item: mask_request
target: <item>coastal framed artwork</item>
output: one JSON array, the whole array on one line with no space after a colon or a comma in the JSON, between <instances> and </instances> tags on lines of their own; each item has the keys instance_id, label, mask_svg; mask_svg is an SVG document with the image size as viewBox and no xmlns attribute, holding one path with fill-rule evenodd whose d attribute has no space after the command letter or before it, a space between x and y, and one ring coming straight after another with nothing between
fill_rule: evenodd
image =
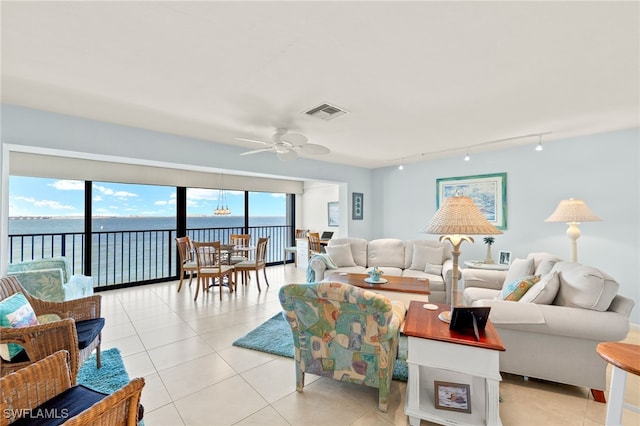
<instances>
[{"instance_id":1,"label":"coastal framed artwork","mask_svg":"<svg viewBox=\"0 0 640 426\"><path fill-rule=\"evenodd\" d=\"M339 202L328 202L328 226L333 227L335 227L339 226Z\"/></svg>"},{"instance_id":2,"label":"coastal framed artwork","mask_svg":"<svg viewBox=\"0 0 640 426\"><path fill-rule=\"evenodd\" d=\"M352 195L352 220L363 220L363 193L359 193L353 192Z\"/></svg>"},{"instance_id":3,"label":"coastal framed artwork","mask_svg":"<svg viewBox=\"0 0 640 426\"><path fill-rule=\"evenodd\" d=\"M471 413L470 385L466 384L453 383L449 382L434 381L435 408L466 413Z\"/></svg>"},{"instance_id":4,"label":"coastal framed artwork","mask_svg":"<svg viewBox=\"0 0 640 426\"><path fill-rule=\"evenodd\" d=\"M488 221L493 225L502 230L507 229L507 173L488 174L456 177L440 178L436 179L436 208L439 208L442 203L446 198L458 195L470 197L478 207Z\"/></svg>"}]
</instances>

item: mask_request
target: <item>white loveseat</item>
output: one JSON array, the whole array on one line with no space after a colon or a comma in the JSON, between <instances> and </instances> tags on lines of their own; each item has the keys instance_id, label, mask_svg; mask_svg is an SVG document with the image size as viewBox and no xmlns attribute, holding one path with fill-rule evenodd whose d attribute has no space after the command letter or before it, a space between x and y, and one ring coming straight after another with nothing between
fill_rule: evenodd
<instances>
[{"instance_id":1,"label":"white loveseat","mask_svg":"<svg viewBox=\"0 0 640 426\"><path fill-rule=\"evenodd\" d=\"M310 260L309 267L313 273L309 275L313 281L320 281L325 278L325 274L333 272L341 272L366 274L371 268L378 266L386 276L402 276L416 278L425 278L429 280L430 292L429 301L437 303L450 303L451 295L453 265L450 246L445 243L429 240L413 240L405 241L398 239L379 239L368 241L361 238L334 238L329 241L326 250L332 261L337 267L332 269L321 258L315 257Z\"/></svg>"},{"instance_id":2,"label":"white loveseat","mask_svg":"<svg viewBox=\"0 0 640 426\"><path fill-rule=\"evenodd\" d=\"M475 269L463 269L462 276L464 284L463 303L469 306L491 306L490 318L504 343L506 351L500 353L500 369L504 372L562 383L590 388L595 399L604 402L604 391L606 387L606 362L597 355L596 348L598 343L606 341L618 341L626 338L629 328L629 316L634 305L633 301L617 293L619 285L611 276L592 267L570 262L564 262L555 256L545 253L532 253L525 259L516 259L508 271L495 271ZM495 297L504 292L502 286L519 279L518 275L541 276L540 281L532 287L517 301L500 300Z\"/></svg>"}]
</instances>

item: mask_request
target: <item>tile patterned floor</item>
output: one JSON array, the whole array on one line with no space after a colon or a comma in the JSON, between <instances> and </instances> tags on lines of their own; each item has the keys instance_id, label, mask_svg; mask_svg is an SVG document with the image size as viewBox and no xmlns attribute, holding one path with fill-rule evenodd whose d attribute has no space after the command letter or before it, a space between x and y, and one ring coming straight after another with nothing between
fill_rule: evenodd
<instances>
[{"instance_id":1,"label":"tile patterned floor","mask_svg":"<svg viewBox=\"0 0 640 426\"><path fill-rule=\"evenodd\" d=\"M288 265L266 268L271 286L258 293L253 281L233 295L223 289L223 300L219 301L217 288L193 301L195 283L177 292L177 282L165 283L103 292L103 313L107 320L102 348L119 347L130 377L143 376L147 380L141 399L145 407L145 422L147 426L166 425L407 425L408 420L403 411L406 383L393 381L389 413L382 413L377 410L377 390L307 375L304 393L296 393L293 360L232 346L233 342L281 310L277 296L280 286L286 283L304 282L304 271ZM525 381L522 377L504 374L500 389L504 401L500 406L501 419L504 425L603 425L606 405L593 402L587 389L533 380ZM640 405L640 380L632 376L627 383L627 399L636 405ZM625 410L623 425L640 425L640 415ZM627 340L640 344L640 333L634 331Z\"/></svg>"}]
</instances>

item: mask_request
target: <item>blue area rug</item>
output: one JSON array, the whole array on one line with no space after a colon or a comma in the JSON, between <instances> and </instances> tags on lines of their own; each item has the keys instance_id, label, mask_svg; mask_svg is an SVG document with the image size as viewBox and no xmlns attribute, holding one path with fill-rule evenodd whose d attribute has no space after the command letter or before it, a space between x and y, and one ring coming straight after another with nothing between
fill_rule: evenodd
<instances>
[{"instance_id":1,"label":"blue area rug","mask_svg":"<svg viewBox=\"0 0 640 426\"><path fill-rule=\"evenodd\" d=\"M125 368L120 352L117 348L111 348L106 350L101 351L101 369L96 369L96 356L95 352L86 360L79 370L76 382L101 393L111 394L125 385L131 380ZM138 426L144 426L143 420L141 420Z\"/></svg>"},{"instance_id":2,"label":"blue area rug","mask_svg":"<svg viewBox=\"0 0 640 426\"><path fill-rule=\"evenodd\" d=\"M246 348L281 356L292 358L294 357L294 352L293 339L290 326L289 326L280 312L261 325L233 343L234 346ZM403 381L407 381L408 373L408 368L406 360L407 356L407 337L401 334L399 344L398 355L394 367L393 379Z\"/></svg>"}]
</instances>

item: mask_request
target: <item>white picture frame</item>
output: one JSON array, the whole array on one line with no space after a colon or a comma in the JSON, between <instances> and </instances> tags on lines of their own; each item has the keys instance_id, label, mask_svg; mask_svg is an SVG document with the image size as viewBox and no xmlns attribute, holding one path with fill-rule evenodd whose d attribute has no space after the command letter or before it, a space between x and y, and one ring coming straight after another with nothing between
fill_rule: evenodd
<instances>
[{"instance_id":1,"label":"white picture frame","mask_svg":"<svg viewBox=\"0 0 640 426\"><path fill-rule=\"evenodd\" d=\"M498 263L502 265L510 265L511 261L511 252L509 251L499 251Z\"/></svg>"}]
</instances>

